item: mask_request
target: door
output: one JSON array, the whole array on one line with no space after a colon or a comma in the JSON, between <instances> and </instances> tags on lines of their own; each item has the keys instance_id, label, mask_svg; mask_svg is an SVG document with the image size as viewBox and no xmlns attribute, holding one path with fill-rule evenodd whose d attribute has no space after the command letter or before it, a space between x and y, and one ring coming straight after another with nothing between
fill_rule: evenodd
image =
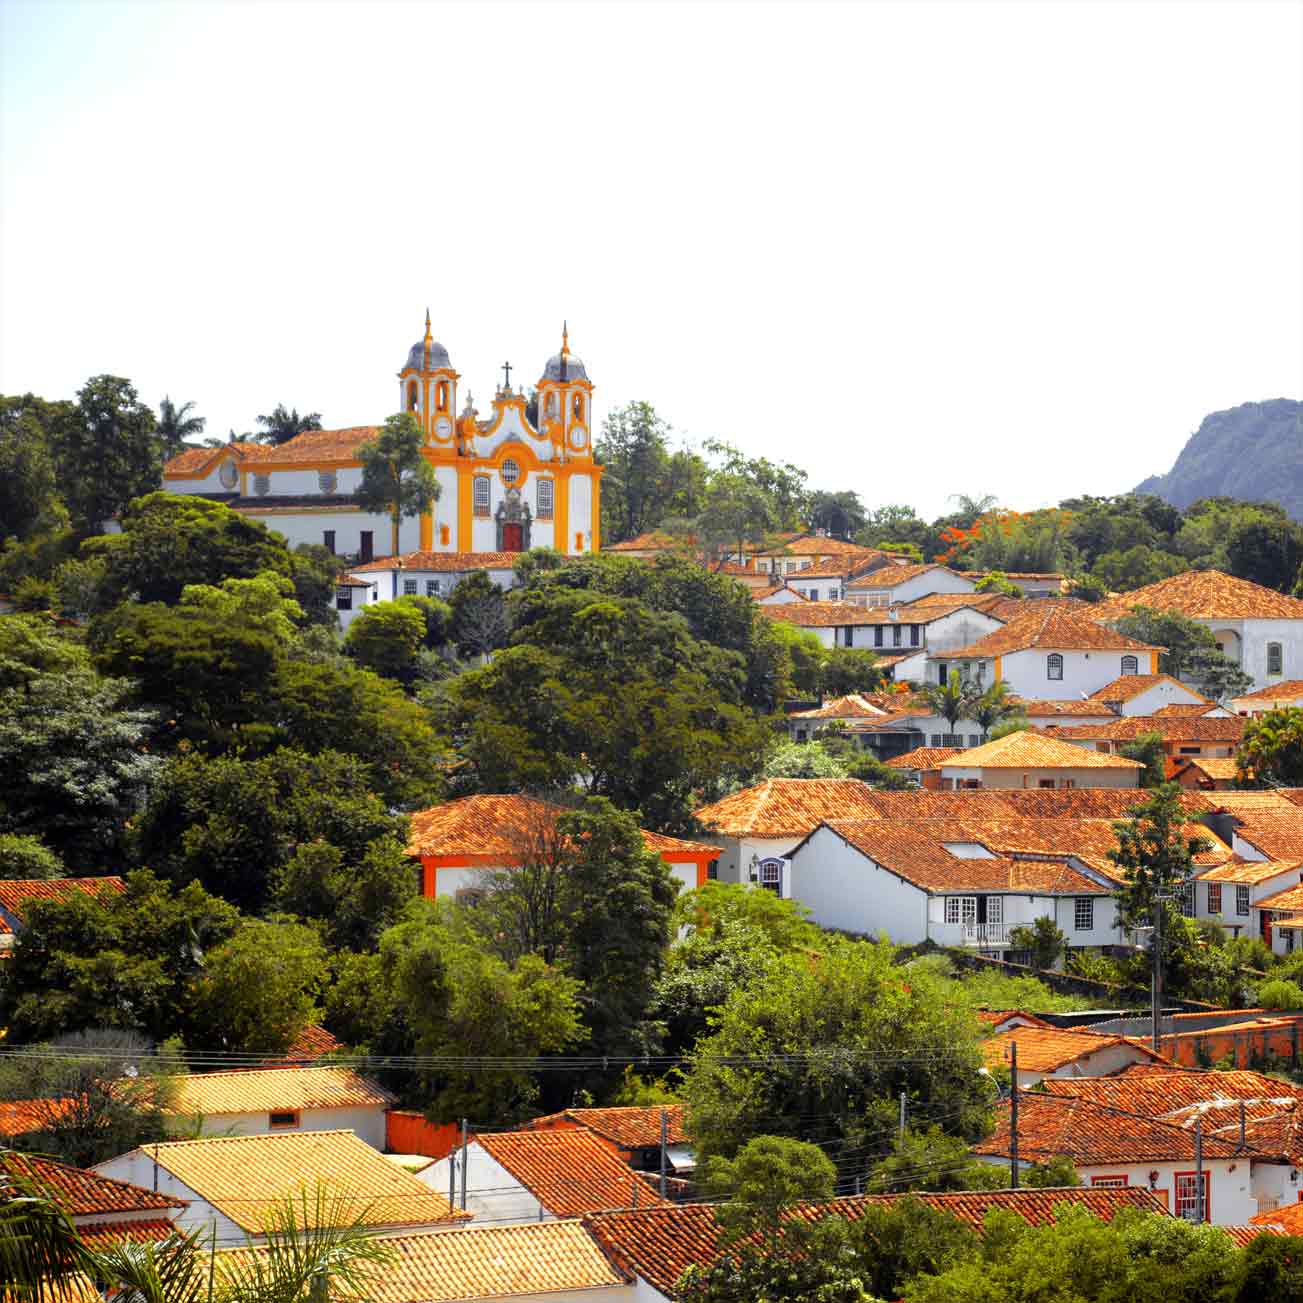
<instances>
[{"instance_id":1,"label":"door","mask_svg":"<svg viewBox=\"0 0 1303 1303\"><path fill-rule=\"evenodd\" d=\"M505 552L515 553L523 550L523 526L519 523L504 523L502 528L503 548Z\"/></svg>"},{"instance_id":2,"label":"door","mask_svg":"<svg viewBox=\"0 0 1303 1303\"><path fill-rule=\"evenodd\" d=\"M368 562L372 560L374 556L373 543L373 531L361 531L360 536L360 558L361 562Z\"/></svg>"}]
</instances>

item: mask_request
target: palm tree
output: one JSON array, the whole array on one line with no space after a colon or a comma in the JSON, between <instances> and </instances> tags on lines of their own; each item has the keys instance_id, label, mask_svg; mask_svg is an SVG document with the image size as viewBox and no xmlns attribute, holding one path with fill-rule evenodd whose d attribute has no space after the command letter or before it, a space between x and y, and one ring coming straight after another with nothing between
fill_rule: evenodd
<instances>
[{"instance_id":1,"label":"palm tree","mask_svg":"<svg viewBox=\"0 0 1303 1303\"><path fill-rule=\"evenodd\" d=\"M972 717L973 694L957 670L951 670L945 684L926 684L919 694L933 712L947 721L950 735L954 735L959 720Z\"/></svg>"},{"instance_id":2,"label":"palm tree","mask_svg":"<svg viewBox=\"0 0 1303 1303\"><path fill-rule=\"evenodd\" d=\"M174 404L168 395L160 403L157 430L163 441L165 454L169 458L182 449L188 440L201 436L206 426L206 418L189 414L195 406L195 402L189 401L179 405Z\"/></svg>"},{"instance_id":3,"label":"palm tree","mask_svg":"<svg viewBox=\"0 0 1303 1303\"><path fill-rule=\"evenodd\" d=\"M1022 707L1011 699L1009 684L1002 679L993 683L981 693L972 697L967 716L980 726L983 738L987 737L992 729L1004 720L1021 712Z\"/></svg>"},{"instance_id":4,"label":"palm tree","mask_svg":"<svg viewBox=\"0 0 1303 1303\"><path fill-rule=\"evenodd\" d=\"M4 1297L22 1303L51 1302L64 1297L77 1297L79 1280L88 1255L69 1216L34 1181L0 1163L0 1281L4 1282Z\"/></svg>"},{"instance_id":5,"label":"palm tree","mask_svg":"<svg viewBox=\"0 0 1303 1303\"><path fill-rule=\"evenodd\" d=\"M303 433L322 430L320 413L314 412L300 416L295 408L287 410L283 404L278 404L270 415L258 415L255 422L264 428L259 436L259 441L279 445L285 443Z\"/></svg>"}]
</instances>

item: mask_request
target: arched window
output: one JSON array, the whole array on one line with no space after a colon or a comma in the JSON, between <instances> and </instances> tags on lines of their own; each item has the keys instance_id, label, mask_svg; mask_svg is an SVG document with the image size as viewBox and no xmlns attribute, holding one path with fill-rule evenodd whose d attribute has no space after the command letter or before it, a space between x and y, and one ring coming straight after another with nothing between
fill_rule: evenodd
<instances>
[{"instance_id":1,"label":"arched window","mask_svg":"<svg viewBox=\"0 0 1303 1303\"><path fill-rule=\"evenodd\" d=\"M1047 679L1052 680L1062 680L1064 673L1064 663L1063 656L1058 653L1050 653L1047 658Z\"/></svg>"},{"instance_id":2,"label":"arched window","mask_svg":"<svg viewBox=\"0 0 1303 1303\"><path fill-rule=\"evenodd\" d=\"M475 475L473 482L473 515L487 517L490 513L490 483L488 475Z\"/></svg>"},{"instance_id":3,"label":"arched window","mask_svg":"<svg viewBox=\"0 0 1303 1303\"><path fill-rule=\"evenodd\" d=\"M416 381L409 381L407 393L407 407L409 411L416 411L418 407L418 387Z\"/></svg>"},{"instance_id":4,"label":"arched window","mask_svg":"<svg viewBox=\"0 0 1303 1303\"><path fill-rule=\"evenodd\" d=\"M1266 648L1267 670L1268 675L1283 675L1283 644L1279 642L1268 642Z\"/></svg>"},{"instance_id":5,"label":"arched window","mask_svg":"<svg viewBox=\"0 0 1303 1303\"><path fill-rule=\"evenodd\" d=\"M557 396L555 391L549 391L546 400L545 409L546 417L555 419L557 412Z\"/></svg>"},{"instance_id":6,"label":"arched window","mask_svg":"<svg viewBox=\"0 0 1303 1303\"><path fill-rule=\"evenodd\" d=\"M436 399L437 407L440 412L446 412L448 405L448 387L447 382L441 381L436 385Z\"/></svg>"},{"instance_id":7,"label":"arched window","mask_svg":"<svg viewBox=\"0 0 1303 1303\"><path fill-rule=\"evenodd\" d=\"M1122 657L1121 662L1121 674L1124 676L1133 676L1138 675L1139 665L1137 656L1131 655L1127 655Z\"/></svg>"},{"instance_id":8,"label":"arched window","mask_svg":"<svg viewBox=\"0 0 1303 1303\"><path fill-rule=\"evenodd\" d=\"M572 409L575 420L583 421L584 411L583 395L577 392L573 397Z\"/></svg>"}]
</instances>

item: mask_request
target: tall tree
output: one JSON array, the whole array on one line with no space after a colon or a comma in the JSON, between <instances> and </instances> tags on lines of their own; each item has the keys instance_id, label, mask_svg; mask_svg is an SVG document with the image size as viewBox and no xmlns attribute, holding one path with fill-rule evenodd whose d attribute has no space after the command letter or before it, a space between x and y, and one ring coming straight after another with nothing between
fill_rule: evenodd
<instances>
[{"instance_id":1,"label":"tall tree","mask_svg":"<svg viewBox=\"0 0 1303 1303\"><path fill-rule=\"evenodd\" d=\"M1240 774L1250 776L1261 783L1291 787L1303 785L1303 709L1283 708L1268 711L1248 721L1237 753L1237 764Z\"/></svg>"},{"instance_id":2,"label":"tall tree","mask_svg":"<svg viewBox=\"0 0 1303 1303\"><path fill-rule=\"evenodd\" d=\"M139 401L135 387L125 378L102 374L89 380L78 393L75 416L60 427L55 446L60 485L74 519L87 532L95 532L136 497L159 488L164 451L153 411Z\"/></svg>"},{"instance_id":3,"label":"tall tree","mask_svg":"<svg viewBox=\"0 0 1303 1303\"><path fill-rule=\"evenodd\" d=\"M1201 690L1219 700L1249 690L1253 680L1221 651L1211 630L1179 612L1136 606L1125 616L1111 623L1113 628L1127 636L1144 643L1165 648L1160 656L1159 671L1192 683Z\"/></svg>"},{"instance_id":4,"label":"tall tree","mask_svg":"<svg viewBox=\"0 0 1303 1303\"><path fill-rule=\"evenodd\" d=\"M66 524L66 516L57 492L55 464L51 448L52 430L69 417L71 404L48 404L30 394L22 397L0 397L0 544L9 538L22 539Z\"/></svg>"},{"instance_id":5,"label":"tall tree","mask_svg":"<svg viewBox=\"0 0 1303 1303\"><path fill-rule=\"evenodd\" d=\"M1174 892L1194 874L1194 857L1212 844L1199 833L1187 835L1186 828L1191 822L1182 805L1180 786L1170 783L1153 790L1146 801L1137 804L1130 812L1131 819L1113 824L1119 846L1106 854L1124 873L1126 885L1119 894L1119 908L1125 922L1132 925L1147 925L1155 902L1165 900L1167 910L1175 916Z\"/></svg>"},{"instance_id":6,"label":"tall tree","mask_svg":"<svg viewBox=\"0 0 1303 1303\"><path fill-rule=\"evenodd\" d=\"M164 396L160 403L157 429L163 444L163 456L168 459L180 451L189 440L199 438L203 433L206 426L206 418L191 414L196 405L192 400L178 405L173 403L169 396Z\"/></svg>"},{"instance_id":7,"label":"tall tree","mask_svg":"<svg viewBox=\"0 0 1303 1303\"><path fill-rule=\"evenodd\" d=\"M968 717L978 724L984 738L988 736L991 730L1005 720L1021 713L1023 707L1013 700L1009 684L1003 680L998 680L979 693L972 696L968 710Z\"/></svg>"},{"instance_id":8,"label":"tall tree","mask_svg":"<svg viewBox=\"0 0 1303 1303\"><path fill-rule=\"evenodd\" d=\"M422 455L423 435L419 424L411 413L403 412L388 417L375 439L362 445L356 453L362 468L362 478L356 497L363 510L388 514L392 524L391 555L400 555L399 534L401 519L427 513L439 496L439 487L433 468Z\"/></svg>"},{"instance_id":9,"label":"tall tree","mask_svg":"<svg viewBox=\"0 0 1303 1303\"><path fill-rule=\"evenodd\" d=\"M317 412L306 413L301 416L296 409L289 409L278 403L270 415L258 415L255 422L264 429L257 437L259 442L281 445L303 433L322 430L321 414Z\"/></svg>"},{"instance_id":10,"label":"tall tree","mask_svg":"<svg viewBox=\"0 0 1303 1303\"><path fill-rule=\"evenodd\" d=\"M605 467L602 497L602 537L608 544L633 538L660 524L666 511L663 482L669 458L668 447L669 427L649 402L635 401L607 413L600 436L595 445L595 456Z\"/></svg>"},{"instance_id":11,"label":"tall tree","mask_svg":"<svg viewBox=\"0 0 1303 1303\"><path fill-rule=\"evenodd\" d=\"M971 719L976 697L957 670L951 670L945 684L928 684L923 687L919 695L936 714L946 720L951 734L955 733L958 723L963 719Z\"/></svg>"}]
</instances>

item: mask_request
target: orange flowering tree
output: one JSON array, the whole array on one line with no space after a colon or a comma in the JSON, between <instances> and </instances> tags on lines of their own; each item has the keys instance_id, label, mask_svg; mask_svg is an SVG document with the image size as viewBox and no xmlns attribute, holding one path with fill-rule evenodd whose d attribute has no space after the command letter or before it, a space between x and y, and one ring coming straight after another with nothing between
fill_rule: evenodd
<instances>
[{"instance_id":1,"label":"orange flowering tree","mask_svg":"<svg viewBox=\"0 0 1303 1303\"><path fill-rule=\"evenodd\" d=\"M1062 570L1072 563L1074 550L1065 536L1073 514L1059 508L1047 508L1029 512L1019 512L1002 508L992 508L979 515L970 526L950 526L942 530L940 536L947 548L937 556L940 562L969 569L1026 572L1049 572Z\"/></svg>"}]
</instances>

